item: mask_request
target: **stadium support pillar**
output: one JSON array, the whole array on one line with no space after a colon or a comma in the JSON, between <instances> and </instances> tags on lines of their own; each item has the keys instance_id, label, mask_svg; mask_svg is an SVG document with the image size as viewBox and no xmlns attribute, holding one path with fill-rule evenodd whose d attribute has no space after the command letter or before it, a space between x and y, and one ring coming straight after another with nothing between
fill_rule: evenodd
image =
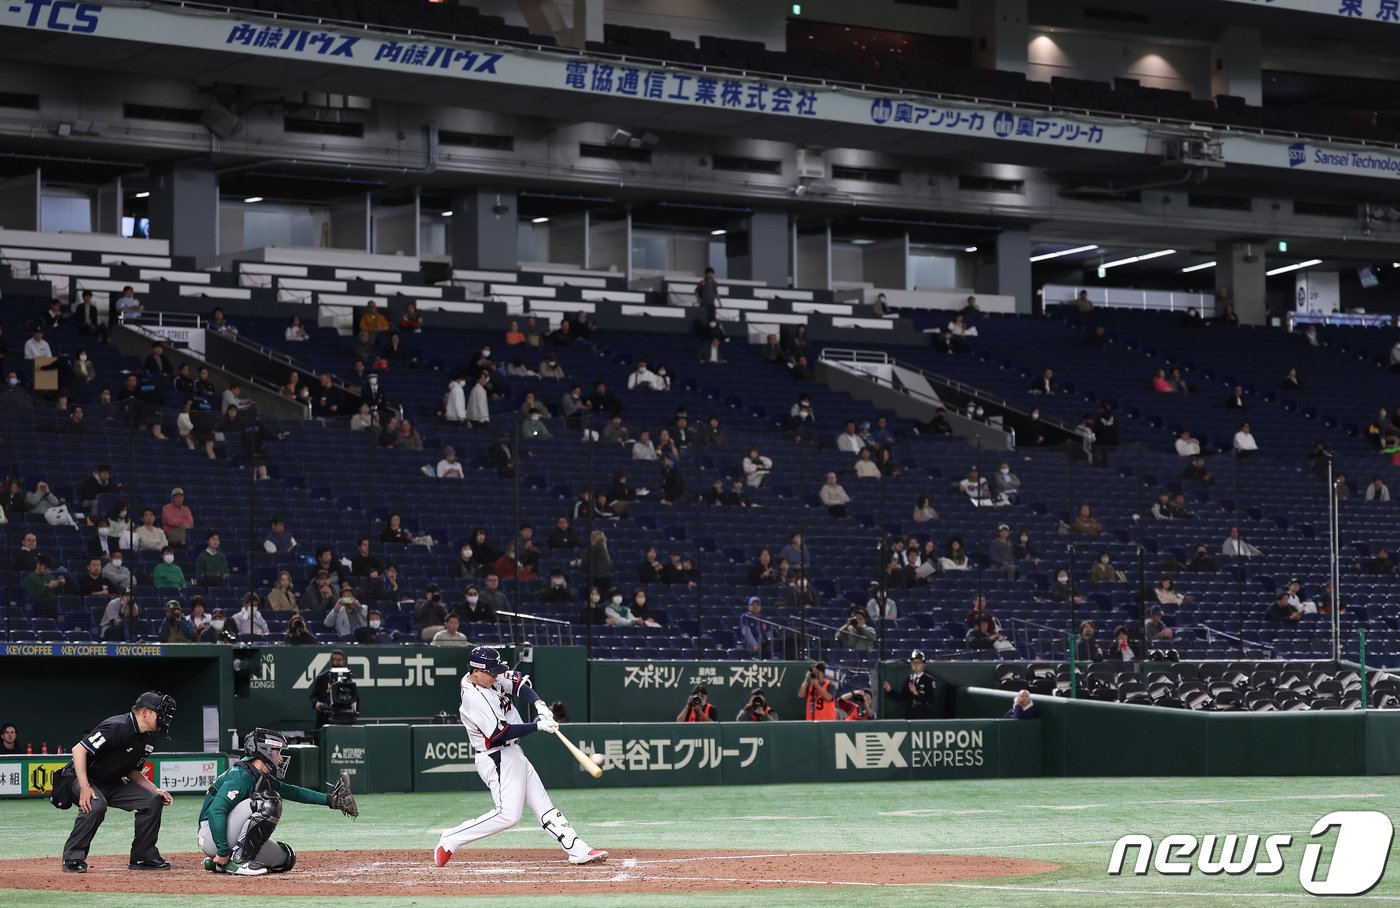
<instances>
[{"instance_id":1,"label":"stadium support pillar","mask_svg":"<svg viewBox=\"0 0 1400 908\"><path fill-rule=\"evenodd\" d=\"M730 277L743 280L758 280L770 287L785 287L789 285L789 257L791 241L787 213L782 211L755 211L750 215L746 235L736 236L732 234L728 239L739 243L740 249L733 248L735 242L729 242L728 273Z\"/></svg>"},{"instance_id":2,"label":"stadium support pillar","mask_svg":"<svg viewBox=\"0 0 1400 908\"><path fill-rule=\"evenodd\" d=\"M975 63L979 68L1025 73L1028 69L1028 44L1030 37L1028 22L1028 0L979 0L972 5Z\"/></svg>"},{"instance_id":3,"label":"stadium support pillar","mask_svg":"<svg viewBox=\"0 0 1400 908\"><path fill-rule=\"evenodd\" d=\"M517 200L515 192L483 188L470 191L454 199L451 232L451 254L453 268L514 271L517 266Z\"/></svg>"},{"instance_id":4,"label":"stadium support pillar","mask_svg":"<svg viewBox=\"0 0 1400 908\"><path fill-rule=\"evenodd\" d=\"M1262 62L1261 33L1257 28L1227 27L1221 30L1218 40L1211 47L1213 62L1211 69L1211 96L1229 95L1242 98L1247 104L1258 106L1262 104Z\"/></svg>"},{"instance_id":5,"label":"stadium support pillar","mask_svg":"<svg viewBox=\"0 0 1400 908\"><path fill-rule=\"evenodd\" d=\"M195 163L180 163L153 172L150 187L149 209L152 238L170 240L170 250L173 255L193 257L199 270L213 266L218 250L219 197L217 174L211 166ZM228 251L239 251L240 239Z\"/></svg>"},{"instance_id":6,"label":"stadium support pillar","mask_svg":"<svg viewBox=\"0 0 1400 908\"><path fill-rule=\"evenodd\" d=\"M1015 297L1017 313L1028 314L1032 312L1032 276L1030 259L1031 241L1028 229L1010 228L999 233L996 240L995 287L977 287L979 291Z\"/></svg>"},{"instance_id":7,"label":"stadium support pillar","mask_svg":"<svg viewBox=\"0 0 1400 908\"><path fill-rule=\"evenodd\" d=\"M1217 310L1223 309L1225 303L1232 303L1240 322L1244 324L1262 325L1266 323L1265 289L1266 269L1263 245L1220 241L1216 248L1216 274Z\"/></svg>"}]
</instances>

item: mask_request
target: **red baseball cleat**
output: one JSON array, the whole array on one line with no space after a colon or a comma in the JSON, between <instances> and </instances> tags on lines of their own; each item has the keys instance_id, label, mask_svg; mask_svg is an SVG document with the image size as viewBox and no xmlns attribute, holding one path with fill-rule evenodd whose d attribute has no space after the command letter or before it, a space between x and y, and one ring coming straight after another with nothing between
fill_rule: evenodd
<instances>
[{"instance_id":1,"label":"red baseball cleat","mask_svg":"<svg viewBox=\"0 0 1400 908\"><path fill-rule=\"evenodd\" d=\"M446 866L452 856L453 852L447 850L439 844L435 849L434 859L437 867L442 867Z\"/></svg>"},{"instance_id":2,"label":"red baseball cleat","mask_svg":"<svg viewBox=\"0 0 1400 908\"><path fill-rule=\"evenodd\" d=\"M595 849L591 849L587 854L579 857L570 856L569 860L571 864L580 865L604 861L608 856L608 852L603 850Z\"/></svg>"}]
</instances>

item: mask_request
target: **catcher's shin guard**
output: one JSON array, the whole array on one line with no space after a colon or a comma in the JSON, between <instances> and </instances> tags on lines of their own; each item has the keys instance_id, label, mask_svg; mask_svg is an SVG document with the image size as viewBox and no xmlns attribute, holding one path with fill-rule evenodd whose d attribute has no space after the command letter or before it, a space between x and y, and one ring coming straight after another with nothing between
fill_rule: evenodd
<instances>
[{"instance_id":1,"label":"catcher's shin guard","mask_svg":"<svg viewBox=\"0 0 1400 908\"><path fill-rule=\"evenodd\" d=\"M296 854L292 847L280 841L273 843L285 852L285 857L282 862L274 865L270 863L265 865L270 873L281 873L289 871L295 866L296 860Z\"/></svg>"},{"instance_id":2,"label":"catcher's shin guard","mask_svg":"<svg viewBox=\"0 0 1400 908\"><path fill-rule=\"evenodd\" d=\"M269 792L255 790L248 800L251 808L250 816L238 834L232 850L232 860L241 864L257 860L259 853L274 832L282 812L282 800Z\"/></svg>"}]
</instances>

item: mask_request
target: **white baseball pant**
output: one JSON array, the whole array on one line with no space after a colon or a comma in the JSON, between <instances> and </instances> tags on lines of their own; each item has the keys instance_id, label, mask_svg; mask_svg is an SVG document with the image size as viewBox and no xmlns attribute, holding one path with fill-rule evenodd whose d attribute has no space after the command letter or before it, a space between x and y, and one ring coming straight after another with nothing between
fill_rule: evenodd
<instances>
[{"instance_id":1,"label":"white baseball pant","mask_svg":"<svg viewBox=\"0 0 1400 908\"><path fill-rule=\"evenodd\" d=\"M472 820L465 822L443 834L439 844L448 851L455 852L462 846L513 827L520 821L524 807L528 806L546 831L558 841L562 849L571 857L585 857L591 849L554 805L530 761L518 746L504 746L492 752L476 755L475 764L477 772L491 793L495 805L494 809Z\"/></svg>"}]
</instances>

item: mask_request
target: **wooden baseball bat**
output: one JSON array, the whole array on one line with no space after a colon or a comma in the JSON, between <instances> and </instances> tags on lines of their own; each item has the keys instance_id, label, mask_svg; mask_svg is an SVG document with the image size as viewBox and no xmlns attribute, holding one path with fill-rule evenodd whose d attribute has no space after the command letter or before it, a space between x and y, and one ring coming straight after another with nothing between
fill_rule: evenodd
<instances>
[{"instance_id":1,"label":"wooden baseball bat","mask_svg":"<svg viewBox=\"0 0 1400 908\"><path fill-rule=\"evenodd\" d=\"M553 732L576 759L582 768L590 774L595 779L601 778L603 771L592 759L573 743L556 727Z\"/></svg>"}]
</instances>

